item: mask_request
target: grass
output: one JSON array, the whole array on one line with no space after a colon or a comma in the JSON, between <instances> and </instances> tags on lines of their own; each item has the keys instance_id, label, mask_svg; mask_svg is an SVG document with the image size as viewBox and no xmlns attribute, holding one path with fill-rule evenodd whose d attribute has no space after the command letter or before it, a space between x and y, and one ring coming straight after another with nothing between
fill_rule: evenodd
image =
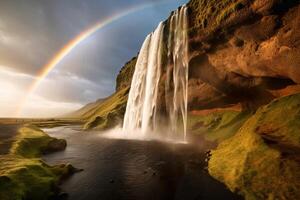
<instances>
[{"instance_id":1,"label":"grass","mask_svg":"<svg viewBox=\"0 0 300 200\"><path fill-rule=\"evenodd\" d=\"M191 0L188 4L191 19L190 20L193 24L190 30L192 32L197 29L207 29L212 30L216 28L232 14L236 11L237 11L246 6L242 2L242 0Z\"/></svg>"},{"instance_id":2,"label":"grass","mask_svg":"<svg viewBox=\"0 0 300 200\"><path fill-rule=\"evenodd\" d=\"M65 165L50 166L43 162L38 156L41 155L43 150L47 148L49 142L59 140L49 136L45 133L37 128L32 126L27 126L20 128L19 133L11 149L9 154L4 155L0 155L0 200L46 200L53 196L55 196L58 191L57 185L60 181L63 178L74 172L75 169L69 164Z\"/></svg>"},{"instance_id":3,"label":"grass","mask_svg":"<svg viewBox=\"0 0 300 200\"><path fill-rule=\"evenodd\" d=\"M53 167L49 166L39 159L29 159L25 158L15 155L1 155L0 158L1 165L0 166L0 200L21 200L25 199L36 200L45 200L54 195L55 195L56 185L59 181L61 176L68 173L69 165L62 165Z\"/></svg>"},{"instance_id":4,"label":"grass","mask_svg":"<svg viewBox=\"0 0 300 200\"><path fill-rule=\"evenodd\" d=\"M136 63L137 61L137 57L134 57L124 65L120 71L117 77L116 82L116 91L118 91L127 87L130 87L131 82L135 68Z\"/></svg>"},{"instance_id":5,"label":"grass","mask_svg":"<svg viewBox=\"0 0 300 200\"><path fill-rule=\"evenodd\" d=\"M126 105L128 96L129 88L127 87L120 90L104 101L95 109L91 113L87 114L90 116L87 122L84 126L84 129L91 129L91 128L104 130L102 129L105 129L110 128L117 125L122 121L124 113L125 113Z\"/></svg>"},{"instance_id":6,"label":"grass","mask_svg":"<svg viewBox=\"0 0 300 200\"><path fill-rule=\"evenodd\" d=\"M48 151L51 144L56 143L54 142L61 143L65 143L65 141L61 140L51 137L41 130L36 127L31 125L26 125L28 126L21 127L19 130L19 134L17 135L16 142L15 141L10 151L10 153L15 155L19 155L28 158L33 158L37 157L41 155L41 153Z\"/></svg>"},{"instance_id":7,"label":"grass","mask_svg":"<svg viewBox=\"0 0 300 200\"><path fill-rule=\"evenodd\" d=\"M234 135L247 119L251 116L251 112L242 112L231 110L224 111L220 111L211 113L207 115L189 115L188 126L193 134L199 134L203 135L206 140L211 141L215 141L220 142Z\"/></svg>"},{"instance_id":8,"label":"grass","mask_svg":"<svg viewBox=\"0 0 300 200\"><path fill-rule=\"evenodd\" d=\"M234 136L220 143L216 150L212 151L212 156L209 162L209 173L218 180L225 183L231 191L239 192L247 199L300 199L300 168L298 160L299 159L300 115L300 94L296 94L276 100L265 106L260 108L254 115L249 118Z\"/></svg>"},{"instance_id":9,"label":"grass","mask_svg":"<svg viewBox=\"0 0 300 200\"><path fill-rule=\"evenodd\" d=\"M60 119L54 119L40 120L42 121L36 120L37 121L27 122L37 127L42 128L52 128L61 126L76 125L82 125L84 121L85 120L74 118L70 119L62 118Z\"/></svg>"}]
</instances>

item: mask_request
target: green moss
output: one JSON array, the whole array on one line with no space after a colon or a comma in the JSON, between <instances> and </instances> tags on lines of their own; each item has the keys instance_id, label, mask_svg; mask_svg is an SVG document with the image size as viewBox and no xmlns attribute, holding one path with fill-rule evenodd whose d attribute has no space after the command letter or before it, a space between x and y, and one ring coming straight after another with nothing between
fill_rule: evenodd
<instances>
[{"instance_id":1,"label":"green moss","mask_svg":"<svg viewBox=\"0 0 300 200\"><path fill-rule=\"evenodd\" d=\"M192 33L199 29L213 30L217 28L220 24L222 22L227 18L233 13L238 10L244 7L243 3L241 3L245 1L239 0L191 0L188 4L189 9L190 13L190 21L192 22L190 32Z\"/></svg>"},{"instance_id":2,"label":"green moss","mask_svg":"<svg viewBox=\"0 0 300 200\"><path fill-rule=\"evenodd\" d=\"M36 200L45 200L54 195L57 188L56 186L62 176L69 174L70 165L62 165L53 167L49 166L39 159L30 159L15 155L0 155L0 198L2 200L21 200L25 199Z\"/></svg>"},{"instance_id":3,"label":"green moss","mask_svg":"<svg viewBox=\"0 0 300 200\"><path fill-rule=\"evenodd\" d=\"M209 173L214 177L227 185L230 190L240 192L247 199L300 199L300 166L297 160L300 130L300 105L300 94L297 94L276 100L261 108L250 118L245 123L234 136L220 143L216 150L212 151L212 156L209 162Z\"/></svg>"},{"instance_id":4,"label":"green moss","mask_svg":"<svg viewBox=\"0 0 300 200\"><path fill-rule=\"evenodd\" d=\"M0 155L0 200L45 200L55 195L58 190L57 185L61 179L75 172L75 169L70 165L64 165L50 166L43 162L41 159L37 158L45 149L49 148L49 143L58 140L49 136L41 130L31 125L20 128L17 137L10 150L10 154L4 155Z\"/></svg>"},{"instance_id":5,"label":"green moss","mask_svg":"<svg viewBox=\"0 0 300 200\"><path fill-rule=\"evenodd\" d=\"M225 111L219 111L211 113L207 115L189 115L188 126L194 134L199 134L203 135L206 140L213 141L217 141L219 142L230 137L234 135L242 125L252 114L248 112L240 112L232 110Z\"/></svg>"},{"instance_id":6,"label":"green moss","mask_svg":"<svg viewBox=\"0 0 300 200\"><path fill-rule=\"evenodd\" d=\"M287 145L292 146L296 148L300 148L300 135L299 131L300 123L300 94L295 94L297 95L288 96L274 101L270 104L264 107L261 112L261 115L258 121L257 126L256 132L264 136L266 139L278 141L280 138L280 143L283 145Z\"/></svg>"},{"instance_id":7,"label":"green moss","mask_svg":"<svg viewBox=\"0 0 300 200\"><path fill-rule=\"evenodd\" d=\"M133 58L123 66L119 73L117 77L116 84L116 91L118 91L125 88L130 87L131 83L131 82L135 68L136 63L137 61L137 57L135 57Z\"/></svg>"},{"instance_id":8,"label":"green moss","mask_svg":"<svg viewBox=\"0 0 300 200\"><path fill-rule=\"evenodd\" d=\"M40 156L41 153L45 152L49 149L49 145L54 142L66 142L61 140L54 138L51 137L41 130L36 127L31 125L27 125L19 129L19 134L17 135L16 142L15 141L10 151L10 153L15 155L19 155L28 158L32 158Z\"/></svg>"},{"instance_id":9,"label":"green moss","mask_svg":"<svg viewBox=\"0 0 300 200\"><path fill-rule=\"evenodd\" d=\"M126 105L128 96L129 88L123 88L104 101L95 109L89 115L92 117L89 117L88 122L84 125L84 129L89 129L93 128L102 130L105 129L115 126L122 121L124 113L125 113Z\"/></svg>"}]
</instances>

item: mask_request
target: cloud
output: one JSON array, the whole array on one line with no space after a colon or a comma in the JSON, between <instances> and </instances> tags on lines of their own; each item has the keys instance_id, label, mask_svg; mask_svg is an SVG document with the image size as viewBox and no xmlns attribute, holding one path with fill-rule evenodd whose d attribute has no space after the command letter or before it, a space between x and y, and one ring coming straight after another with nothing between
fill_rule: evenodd
<instances>
[{"instance_id":1,"label":"cloud","mask_svg":"<svg viewBox=\"0 0 300 200\"><path fill-rule=\"evenodd\" d=\"M106 97L112 93L110 86L113 84L111 80L101 80L101 84L93 82L87 79L80 77L75 74L71 73L63 73L57 72L52 74L44 80L35 93L45 98L50 100L59 102L78 103L87 103L100 97Z\"/></svg>"},{"instance_id":2,"label":"cloud","mask_svg":"<svg viewBox=\"0 0 300 200\"><path fill-rule=\"evenodd\" d=\"M0 117L16 117L16 110L26 94L27 89L35 78L27 74L22 73L10 70L8 67L0 66L0 89L1 93L0 104ZM52 98L44 98L40 93L35 93L29 98L27 102L22 116L31 117L47 117L58 116L71 111L77 109L83 105L82 103L71 101L67 101L64 99L60 99L57 101ZM67 88L63 91L68 91ZM78 95L76 96L81 96L82 94Z\"/></svg>"}]
</instances>

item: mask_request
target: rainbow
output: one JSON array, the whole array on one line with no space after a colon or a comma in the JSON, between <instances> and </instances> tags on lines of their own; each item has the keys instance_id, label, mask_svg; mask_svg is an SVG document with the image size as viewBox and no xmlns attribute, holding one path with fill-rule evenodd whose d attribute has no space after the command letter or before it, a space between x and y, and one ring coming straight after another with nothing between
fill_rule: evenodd
<instances>
[{"instance_id":1,"label":"rainbow","mask_svg":"<svg viewBox=\"0 0 300 200\"><path fill-rule=\"evenodd\" d=\"M75 48L83 41L96 32L106 26L113 22L122 18L128 15L144 9L155 5L164 3L169 0L164 0L166 1L162 1L155 3L148 3L133 7L115 15L109 17L99 22L90 28L81 33L73 39L70 41L62 48L60 50L46 65L42 67L42 69L37 75L35 80L30 86L23 99L18 107L16 114L16 115L20 117L29 98L34 92L38 87L39 85L56 66Z\"/></svg>"}]
</instances>

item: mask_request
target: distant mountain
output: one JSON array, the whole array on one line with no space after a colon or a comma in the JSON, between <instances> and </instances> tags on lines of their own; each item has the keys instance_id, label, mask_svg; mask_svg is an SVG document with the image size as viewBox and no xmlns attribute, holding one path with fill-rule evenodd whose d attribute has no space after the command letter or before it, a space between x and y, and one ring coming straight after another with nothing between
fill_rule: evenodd
<instances>
[{"instance_id":1,"label":"distant mountain","mask_svg":"<svg viewBox=\"0 0 300 200\"><path fill-rule=\"evenodd\" d=\"M63 117L72 118L84 118L88 117L90 112L93 110L104 101L105 101L106 98L101 98L103 99L98 99L97 101L90 103L89 103L78 110L75 111L67 114Z\"/></svg>"}]
</instances>

